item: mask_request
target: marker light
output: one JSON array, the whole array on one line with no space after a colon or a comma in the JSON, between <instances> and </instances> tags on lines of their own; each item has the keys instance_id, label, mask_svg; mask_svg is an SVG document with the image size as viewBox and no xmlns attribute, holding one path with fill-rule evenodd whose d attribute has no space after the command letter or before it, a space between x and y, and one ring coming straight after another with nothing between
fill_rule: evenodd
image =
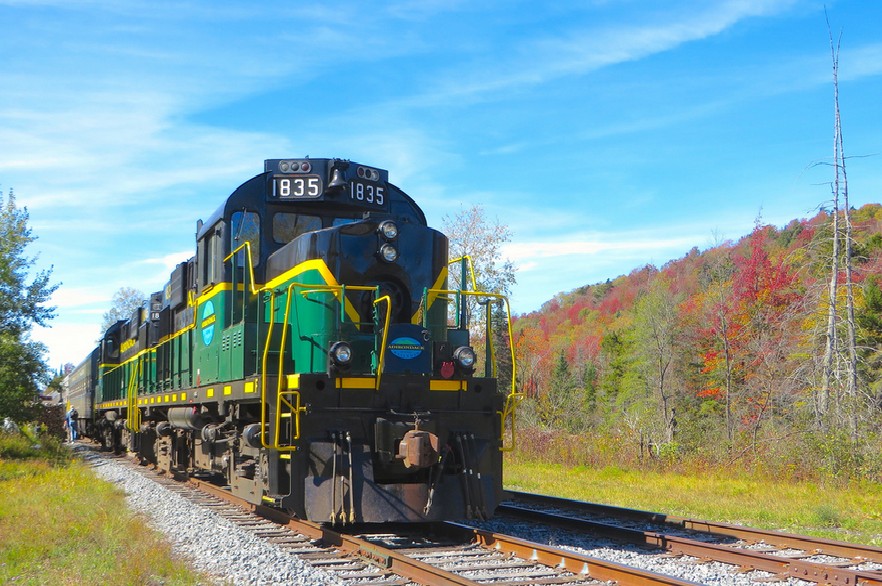
<instances>
[{"instance_id":1,"label":"marker light","mask_svg":"<svg viewBox=\"0 0 882 586\"><path fill-rule=\"evenodd\" d=\"M282 173L308 173L311 169L311 165L309 161L292 161L284 160L279 162L279 171Z\"/></svg>"},{"instance_id":2,"label":"marker light","mask_svg":"<svg viewBox=\"0 0 882 586\"><path fill-rule=\"evenodd\" d=\"M379 172L375 169L359 166L357 169L357 173L358 177L364 179L372 181L377 181L379 178Z\"/></svg>"}]
</instances>

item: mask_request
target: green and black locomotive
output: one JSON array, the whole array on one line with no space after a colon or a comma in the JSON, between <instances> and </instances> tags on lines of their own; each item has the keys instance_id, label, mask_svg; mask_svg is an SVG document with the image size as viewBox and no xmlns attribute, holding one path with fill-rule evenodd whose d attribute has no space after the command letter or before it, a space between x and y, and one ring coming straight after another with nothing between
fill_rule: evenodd
<instances>
[{"instance_id":1,"label":"green and black locomotive","mask_svg":"<svg viewBox=\"0 0 882 586\"><path fill-rule=\"evenodd\" d=\"M197 223L196 256L176 267L163 291L152 293L146 307L108 329L99 347L71 375L96 387L78 394L90 403L85 431L113 450L128 450L172 473L207 474L225 478L231 490L255 503L271 503L310 520L340 522L415 521L489 516L502 496L502 454L511 445L516 397L513 387L499 388L492 364L494 332L470 332L465 309L469 298L508 309L502 296L448 287L448 267L466 274L467 258L449 263L447 237L428 226L424 215L413 199L388 181L388 171L341 159L267 159L264 172L240 185L206 221ZM508 326L489 319L509 337Z\"/></svg>"}]
</instances>

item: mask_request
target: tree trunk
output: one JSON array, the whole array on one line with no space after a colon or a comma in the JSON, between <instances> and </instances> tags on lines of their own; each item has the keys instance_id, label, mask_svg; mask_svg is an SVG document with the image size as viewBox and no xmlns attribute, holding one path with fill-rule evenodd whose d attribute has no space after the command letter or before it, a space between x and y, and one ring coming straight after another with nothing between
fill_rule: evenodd
<instances>
[{"instance_id":1,"label":"tree trunk","mask_svg":"<svg viewBox=\"0 0 882 586\"><path fill-rule=\"evenodd\" d=\"M859 400L857 370L857 345L854 306L852 263L852 229L848 197L847 178L839 103L838 78L838 57L839 49L837 45L833 58L834 101L835 115L835 136L836 146L834 150L838 155L836 162L836 191L838 196L840 185L843 198L843 214L844 232L843 236L845 248L844 254L846 301L847 351L846 386L847 405L849 410L848 417L853 441L858 439Z\"/></svg>"}]
</instances>

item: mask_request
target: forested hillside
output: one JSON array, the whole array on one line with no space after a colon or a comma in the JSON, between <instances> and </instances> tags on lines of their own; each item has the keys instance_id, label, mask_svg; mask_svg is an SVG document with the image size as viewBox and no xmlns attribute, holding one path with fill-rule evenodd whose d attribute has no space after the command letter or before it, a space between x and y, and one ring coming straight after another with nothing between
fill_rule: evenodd
<instances>
[{"instance_id":1,"label":"forested hillside","mask_svg":"<svg viewBox=\"0 0 882 586\"><path fill-rule=\"evenodd\" d=\"M841 231L845 220L823 212L810 219L794 220L782 229L762 224L737 242L725 242L702 252L696 248L659 268L649 265L620 277L558 295L538 311L518 317L515 326L519 390L526 395L519 417L527 450L540 449L544 439L575 461L601 457L606 462L687 462L715 465L761 466L795 475L879 478L882 467L880 436L882 389L882 205L872 204L851 212L851 262L847 264L843 245L834 263L833 230Z\"/></svg>"}]
</instances>

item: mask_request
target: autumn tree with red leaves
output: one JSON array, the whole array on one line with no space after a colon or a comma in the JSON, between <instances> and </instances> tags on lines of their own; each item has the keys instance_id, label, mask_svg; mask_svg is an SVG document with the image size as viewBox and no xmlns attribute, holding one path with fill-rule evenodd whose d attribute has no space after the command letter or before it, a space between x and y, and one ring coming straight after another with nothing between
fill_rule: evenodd
<instances>
[{"instance_id":1,"label":"autumn tree with red leaves","mask_svg":"<svg viewBox=\"0 0 882 586\"><path fill-rule=\"evenodd\" d=\"M821 212L814 218L792 221L782 229L758 223L753 232L736 242L724 242L703 252L695 250L659 269L647 266L612 280L558 294L535 313L519 316L514 327L520 361L519 390L529 394L522 420L547 431L579 435L561 441L593 450L593 446L616 446L607 454L611 465L693 458L723 466L735 464L773 466L799 458L807 468L835 475L871 475L882 468L882 450L877 435L863 431L856 442L835 443L827 433L815 434L814 398L819 390L814 372L823 352L824 297L812 294L825 283L830 240L829 215ZM863 397L861 422L878 421L882 412L882 321L877 316L882 298L882 262L882 205L872 204L854 211L855 311Z\"/></svg>"}]
</instances>

